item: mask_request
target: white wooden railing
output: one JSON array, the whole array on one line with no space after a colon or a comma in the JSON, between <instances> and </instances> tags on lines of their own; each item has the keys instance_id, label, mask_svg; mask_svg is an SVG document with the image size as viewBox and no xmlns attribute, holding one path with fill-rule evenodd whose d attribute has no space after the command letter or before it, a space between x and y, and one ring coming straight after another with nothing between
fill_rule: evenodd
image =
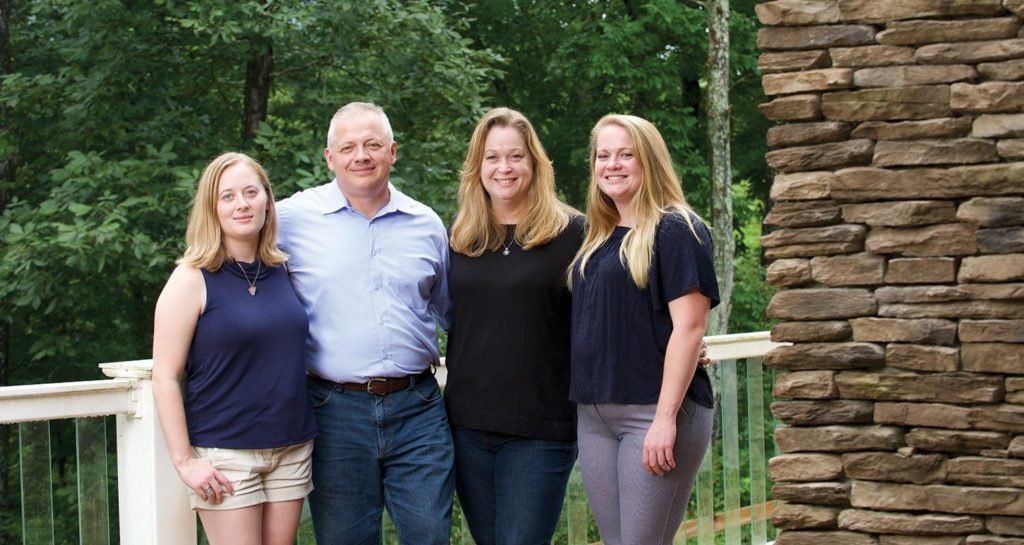
<instances>
[{"instance_id":1,"label":"white wooden railing","mask_svg":"<svg viewBox=\"0 0 1024 545\"><path fill-rule=\"evenodd\" d=\"M151 359L103 364L99 366L108 380L67 383L0 387L0 425L116 415L118 508L120 543L133 545L195 545L197 541L196 519L189 507L186 488L181 484L167 454L157 419L152 394ZM742 517L748 524L768 518L762 493L743 508L726 505L726 512L715 514L713 508L688 525L703 544L720 526L725 525L727 543L738 540L738 533L731 539L728 528L740 526ZM757 373L760 374L760 357L777 344L770 342L767 331L708 337L709 353L712 360L734 361L746 358L758 359ZM445 376L443 367L437 378L443 383ZM735 386L735 367L732 367L732 381ZM702 489L694 491L699 500ZM755 536L754 543L766 541Z\"/></svg>"}]
</instances>

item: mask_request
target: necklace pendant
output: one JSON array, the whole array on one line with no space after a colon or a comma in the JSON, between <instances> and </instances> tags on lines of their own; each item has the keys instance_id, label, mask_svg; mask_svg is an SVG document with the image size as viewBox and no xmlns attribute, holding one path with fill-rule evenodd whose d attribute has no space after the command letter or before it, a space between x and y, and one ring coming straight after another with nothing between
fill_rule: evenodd
<instances>
[{"instance_id":1,"label":"necklace pendant","mask_svg":"<svg viewBox=\"0 0 1024 545\"><path fill-rule=\"evenodd\" d=\"M256 292L256 287L254 286L249 286L248 289L248 291L251 296L255 296Z\"/></svg>"},{"instance_id":2,"label":"necklace pendant","mask_svg":"<svg viewBox=\"0 0 1024 545\"><path fill-rule=\"evenodd\" d=\"M508 256L510 252L508 248L505 248L503 251L503 255L506 256Z\"/></svg>"}]
</instances>

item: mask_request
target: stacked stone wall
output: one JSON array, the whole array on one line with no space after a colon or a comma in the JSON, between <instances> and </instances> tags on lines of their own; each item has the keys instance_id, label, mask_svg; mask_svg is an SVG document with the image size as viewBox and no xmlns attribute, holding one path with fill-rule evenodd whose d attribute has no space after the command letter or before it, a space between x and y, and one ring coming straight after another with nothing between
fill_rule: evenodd
<instances>
[{"instance_id":1,"label":"stacked stone wall","mask_svg":"<svg viewBox=\"0 0 1024 545\"><path fill-rule=\"evenodd\" d=\"M773 515L778 545L1024 545L1024 29L1024 0L776 0L757 5L763 88L769 99L760 109L776 125L769 130L766 160L776 173L771 192L774 205L764 221L770 232L763 237L769 283L781 288L767 310L779 323L772 331L773 340L793 343L768 353L764 363L777 370L772 411L784 424L774 435L781 454L769 462L775 498L783 501Z\"/></svg>"}]
</instances>

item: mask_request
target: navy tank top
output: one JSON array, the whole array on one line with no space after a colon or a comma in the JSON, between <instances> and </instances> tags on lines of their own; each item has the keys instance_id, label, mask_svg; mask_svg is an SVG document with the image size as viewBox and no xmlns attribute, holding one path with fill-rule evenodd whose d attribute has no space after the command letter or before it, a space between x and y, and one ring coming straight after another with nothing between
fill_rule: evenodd
<instances>
[{"instance_id":1,"label":"navy tank top","mask_svg":"<svg viewBox=\"0 0 1024 545\"><path fill-rule=\"evenodd\" d=\"M312 439L317 434L313 413L307 399L305 372L305 346L308 330L308 318L294 291L284 266L269 268L260 266L257 278L257 264L227 261L218 272L202 271L206 287L206 304L196 326L186 365L184 404L190 441L193 446L242 449L273 448L296 444ZM256 295L250 295L247 281L238 265L245 269L249 281L255 280Z\"/></svg>"}]
</instances>

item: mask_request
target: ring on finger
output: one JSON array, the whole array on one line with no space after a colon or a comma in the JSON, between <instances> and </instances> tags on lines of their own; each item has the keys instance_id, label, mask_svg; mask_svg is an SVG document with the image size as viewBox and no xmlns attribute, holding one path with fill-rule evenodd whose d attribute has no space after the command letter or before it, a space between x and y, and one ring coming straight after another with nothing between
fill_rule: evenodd
<instances>
[{"instance_id":1,"label":"ring on finger","mask_svg":"<svg viewBox=\"0 0 1024 545\"><path fill-rule=\"evenodd\" d=\"M209 496L213 495L214 491L212 487L208 486L207 486L203 488L204 493L208 496Z\"/></svg>"}]
</instances>

